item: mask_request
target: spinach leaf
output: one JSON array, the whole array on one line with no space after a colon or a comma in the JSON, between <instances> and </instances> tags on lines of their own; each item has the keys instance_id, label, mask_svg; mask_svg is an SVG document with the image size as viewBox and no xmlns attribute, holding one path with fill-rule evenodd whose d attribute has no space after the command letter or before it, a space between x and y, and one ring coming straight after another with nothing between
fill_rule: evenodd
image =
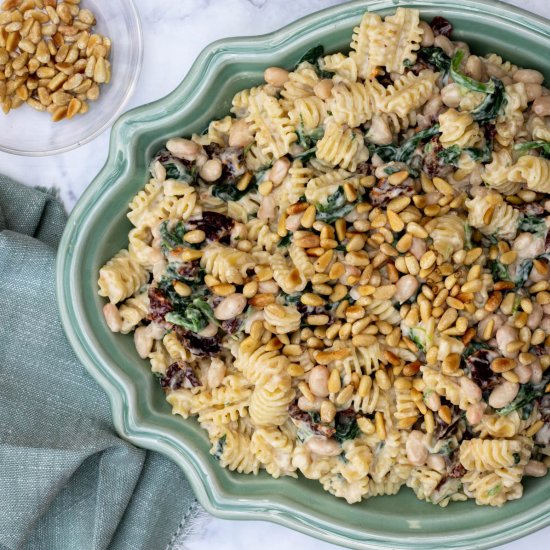
<instances>
[{"instance_id":1,"label":"spinach leaf","mask_svg":"<svg viewBox=\"0 0 550 550\"><path fill-rule=\"evenodd\" d=\"M521 385L517 395L513 401L508 405L496 410L499 415L504 416L509 414L512 412L532 403L536 399L545 394L545 387L548 380L544 380L536 385L529 383Z\"/></svg>"},{"instance_id":2,"label":"spinach leaf","mask_svg":"<svg viewBox=\"0 0 550 550\"><path fill-rule=\"evenodd\" d=\"M440 132L439 124L435 124L434 126L418 132L413 136L402 143L398 149L394 160L401 162L405 162L409 161L418 145L423 141L431 138Z\"/></svg>"},{"instance_id":3,"label":"spinach leaf","mask_svg":"<svg viewBox=\"0 0 550 550\"><path fill-rule=\"evenodd\" d=\"M533 266L533 260L529 259L525 259L520 265L516 271L515 282L516 286L520 287L524 286L528 278Z\"/></svg>"},{"instance_id":4,"label":"spinach leaf","mask_svg":"<svg viewBox=\"0 0 550 550\"><path fill-rule=\"evenodd\" d=\"M343 187L339 187L335 193L329 197L325 205L319 204L317 206L317 212L316 219L328 223L334 223L337 219L345 217L348 214L354 209L355 205L348 202L343 191Z\"/></svg>"},{"instance_id":5,"label":"spinach leaf","mask_svg":"<svg viewBox=\"0 0 550 550\"><path fill-rule=\"evenodd\" d=\"M505 100L505 90L504 85L501 80L492 77L491 81L494 87L494 93L488 93L480 105L477 106L471 113L472 117L475 121L483 124L495 119L497 116Z\"/></svg>"},{"instance_id":6,"label":"spinach leaf","mask_svg":"<svg viewBox=\"0 0 550 550\"><path fill-rule=\"evenodd\" d=\"M489 263L489 267L491 271L494 281L502 280L509 281L510 277L507 266L506 266L497 260L491 260Z\"/></svg>"},{"instance_id":7,"label":"spinach leaf","mask_svg":"<svg viewBox=\"0 0 550 550\"><path fill-rule=\"evenodd\" d=\"M372 157L375 153L385 162L389 162L395 159L398 151L398 146L393 144L385 145L377 145L370 142L367 146Z\"/></svg>"},{"instance_id":8,"label":"spinach leaf","mask_svg":"<svg viewBox=\"0 0 550 550\"><path fill-rule=\"evenodd\" d=\"M462 152L461 148L455 144L450 147L443 149L437 153L437 158L441 159L442 163L447 165L458 166L459 158Z\"/></svg>"},{"instance_id":9,"label":"spinach leaf","mask_svg":"<svg viewBox=\"0 0 550 550\"><path fill-rule=\"evenodd\" d=\"M314 66L317 73L320 78L332 78L333 74L320 68L319 60L324 54L324 48L321 44L308 49L299 60L295 68L302 63L307 62Z\"/></svg>"},{"instance_id":10,"label":"spinach leaf","mask_svg":"<svg viewBox=\"0 0 550 550\"><path fill-rule=\"evenodd\" d=\"M545 237L547 233L548 229L546 223L544 219L536 216L530 215L524 215L519 221L518 226L518 230L532 233L540 237Z\"/></svg>"},{"instance_id":11,"label":"spinach leaf","mask_svg":"<svg viewBox=\"0 0 550 550\"><path fill-rule=\"evenodd\" d=\"M222 182L214 185L212 188L212 195L224 201L238 201L252 191L256 191L258 186L259 179L263 176L263 171L253 177L248 186L242 191L237 188L238 179L229 178Z\"/></svg>"},{"instance_id":12,"label":"spinach leaf","mask_svg":"<svg viewBox=\"0 0 550 550\"><path fill-rule=\"evenodd\" d=\"M284 237L282 237L277 245L277 247L285 248L289 246L292 241L292 234L290 233L286 233L288 234Z\"/></svg>"},{"instance_id":13,"label":"spinach leaf","mask_svg":"<svg viewBox=\"0 0 550 550\"><path fill-rule=\"evenodd\" d=\"M490 143L486 143L483 149L480 148L470 147L464 149L463 151L469 154L470 157L476 162L486 163L491 162L492 158L492 148Z\"/></svg>"},{"instance_id":14,"label":"spinach leaf","mask_svg":"<svg viewBox=\"0 0 550 550\"><path fill-rule=\"evenodd\" d=\"M215 449L213 449L213 455L215 459L220 460L224 450L226 442L226 435L224 434L216 443Z\"/></svg>"},{"instance_id":15,"label":"spinach leaf","mask_svg":"<svg viewBox=\"0 0 550 550\"><path fill-rule=\"evenodd\" d=\"M383 171L387 175L391 175L400 171L401 171L401 168L396 166L386 166Z\"/></svg>"},{"instance_id":16,"label":"spinach leaf","mask_svg":"<svg viewBox=\"0 0 550 550\"><path fill-rule=\"evenodd\" d=\"M204 329L211 321L218 325L218 321L215 319L212 308L201 298L195 298L192 300L188 300L185 308L177 308L180 310L167 313L165 317L166 321L185 328L195 333L197 333Z\"/></svg>"},{"instance_id":17,"label":"spinach leaf","mask_svg":"<svg viewBox=\"0 0 550 550\"><path fill-rule=\"evenodd\" d=\"M169 221L167 220L160 225L159 231L161 238L161 248L165 254L174 248L175 248L184 244L183 238L186 232L184 221L179 221L176 225L171 228L169 226Z\"/></svg>"},{"instance_id":18,"label":"spinach leaf","mask_svg":"<svg viewBox=\"0 0 550 550\"><path fill-rule=\"evenodd\" d=\"M302 160L304 163L315 156L317 150L316 146L293 156L292 158Z\"/></svg>"},{"instance_id":19,"label":"spinach leaf","mask_svg":"<svg viewBox=\"0 0 550 550\"><path fill-rule=\"evenodd\" d=\"M467 358L474 353L478 351L483 349L485 350L489 350L490 346L486 343L484 342L480 342L472 340L465 349L463 353L463 358L465 359Z\"/></svg>"},{"instance_id":20,"label":"spinach leaf","mask_svg":"<svg viewBox=\"0 0 550 550\"><path fill-rule=\"evenodd\" d=\"M357 437L360 431L356 418L355 413L349 415L346 410L336 414L335 423L335 432L333 437L340 443L342 443L347 440L354 439Z\"/></svg>"},{"instance_id":21,"label":"spinach leaf","mask_svg":"<svg viewBox=\"0 0 550 550\"><path fill-rule=\"evenodd\" d=\"M297 144L307 150L313 148L317 142L324 136L324 130L321 126L307 133L304 128L303 122L301 119L300 123L296 129L296 133L298 138Z\"/></svg>"},{"instance_id":22,"label":"spinach leaf","mask_svg":"<svg viewBox=\"0 0 550 550\"><path fill-rule=\"evenodd\" d=\"M296 293L290 294L284 294L283 292L283 299L285 303L285 305L293 305L299 303L302 295L301 291Z\"/></svg>"},{"instance_id":23,"label":"spinach leaf","mask_svg":"<svg viewBox=\"0 0 550 550\"><path fill-rule=\"evenodd\" d=\"M517 144L514 146L514 150L519 151L517 152L525 153L530 150L535 149L541 149L541 153L544 158L550 159L550 142L540 140L538 141L533 141Z\"/></svg>"},{"instance_id":24,"label":"spinach leaf","mask_svg":"<svg viewBox=\"0 0 550 550\"><path fill-rule=\"evenodd\" d=\"M493 94L495 91L495 82L492 80L487 83L481 83L465 75L460 72L460 65L465 54L465 51L458 49L451 60L450 70L450 74L454 82L469 90L489 94Z\"/></svg>"},{"instance_id":25,"label":"spinach leaf","mask_svg":"<svg viewBox=\"0 0 550 550\"><path fill-rule=\"evenodd\" d=\"M424 47L419 50L419 56L420 60L431 66L433 68L441 72L445 75L449 71L451 63L451 59L441 48L437 47Z\"/></svg>"}]
</instances>

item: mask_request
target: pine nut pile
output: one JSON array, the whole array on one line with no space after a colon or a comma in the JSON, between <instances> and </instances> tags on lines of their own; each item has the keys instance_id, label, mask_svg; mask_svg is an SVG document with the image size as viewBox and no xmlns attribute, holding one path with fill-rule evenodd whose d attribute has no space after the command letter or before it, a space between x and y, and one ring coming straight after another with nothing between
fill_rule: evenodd
<instances>
[{"instance_id":1,"label":"pine nut pile","mask_svg":"<svg viewBox=\"0 0 550 550\"><path fill-rule=\"evenodd\" d=\"M37 111L50 113L54 122L72 118L77 114L86 114L89 109L88 102L97 100L100 94L100 85L109 83L111 76L111 65L109 59L111 48L111 39L93 32L96 21L94 14L88 9L80 7L80 0L4 0L0 12L0 102L5 115L26 103Z\"/></svg>"}]
</instances>

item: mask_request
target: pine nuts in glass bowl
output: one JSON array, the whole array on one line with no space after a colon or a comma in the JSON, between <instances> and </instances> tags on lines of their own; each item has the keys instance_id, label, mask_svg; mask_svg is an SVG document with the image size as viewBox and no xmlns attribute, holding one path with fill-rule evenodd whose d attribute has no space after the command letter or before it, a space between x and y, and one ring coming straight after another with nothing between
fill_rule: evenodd
<instances>
[{"instance_id":1,"label":"pine nuts in glass bowl","mask_svg":"<svg viewBox=\"0 0 550 550\"><path fill-rule=\"evenodd\" d=\"M91 33L110 38L112 42L109 58L112 73L109 83L100 85L99 98L87 104L88 111L84 114L78 113L70 118L64 118L61 112L56 114L39 111L25 104L7 114L0 112L0 150L8 153L31 156L43 156L65 152L91 141L111 125L123 111L135 89L141 68L143 53L143 41L139 16L132 0L111 0L107 2L96 0L71 0L63 2L59 0L58 5L73 4L82 10L86 10L85 15L92 13L96 21ZM62 87L57 92L56 99L60 101L65 99L72 100L72 92ZM15 8L28 9L29 1L15 1L11 2ZM53 2L34 1L38 10L41 4L49 5ZM76 109L76 99L68 106L71 111ZM53 24L50 20L43 25ZM29 54L29 63L33 57ZM0 14L6 11L0 9Z\"/></svg>"}]
</instances>

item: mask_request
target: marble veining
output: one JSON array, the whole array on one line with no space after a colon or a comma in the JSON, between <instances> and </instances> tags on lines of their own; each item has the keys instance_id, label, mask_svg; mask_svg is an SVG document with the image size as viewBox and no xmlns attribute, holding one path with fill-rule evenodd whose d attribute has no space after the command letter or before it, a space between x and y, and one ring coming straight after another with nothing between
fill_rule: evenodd
<instances>
[{"instance_id":1,"label":"marble veining","mask_svg":"<svg viewBox=\"0 0 550 550\"><path fill-rule=\"evenodd\" d=\"M137 89L128 109L160 98L169 93L183 78L198 54L209 43L222 37L267 33L311 12L340 3L335 0L135 0L142 20L145 42L145 55L143 69ZM109 136L107 132L92 142L78 149L58 156L42 158L23 158L0 153L0 171L26 184L57 188L68 210L72 209L80 196L103 165L107 156ZM303 550L329 550L337 547L308 537L279 526L263 522L229 521L208 517L199 521L190 537L177 545L178 550L209 550L215 548L222 550L285 550L291 548ZM500 550L535 550L546 548L550 527L523 539L500 547ZM550 19L550 3L546 0L507 0L511 3Z\"/></svg>"}]
</instances>

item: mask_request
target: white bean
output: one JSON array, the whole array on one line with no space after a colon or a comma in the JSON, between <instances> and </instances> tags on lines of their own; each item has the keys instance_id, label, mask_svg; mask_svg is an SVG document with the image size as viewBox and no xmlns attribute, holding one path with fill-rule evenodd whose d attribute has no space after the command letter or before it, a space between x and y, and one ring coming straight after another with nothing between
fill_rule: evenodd
<instances>
[{"instance_id":1,"label":"white bean","mask_svg":"<svg viewBox=\"0 0 550 550\"><path fill-rule=\"evenodd\" d=\"M427 407L432 411L437 412L441 406L441 401L439 396L436 391L431 391L424 396L424 401Z\"/></svg>"},{"instance_id":2,"label":"white bean","mask_svg":"<svg viewBox=\"0 0 550 550\"><path fill-rule=\"evenodd\" d=\"M258 219L266 221L275 218L275 202L273 196L264 196L257 214Z\"/></svg>"},{"instance_id":3,"label":"white bean","mask_svg":"<svg viewBox=\"0 0 550 550\"><path fill-rule=\"evenodd\" d=\"M508 325L504 325L496 331L496 339L498 347L500 352L503 356L508 358L512 358L516 356L518 352L517 351L512 353L507 351L507 345L512 342L517 341L519 337L517 329Z\"/></svg>"},{"instance_id":4,"label":"white bean","mask_svg":"<svg viewBox=\"0 0 550 550\"><path fill-rule=\"evenodd\" d=\"M213 182L217 180L221 177L222 173L222 164L220 160L216 158L207 160L202 166L200 170L200 176L204 181L209 182Z\"/></svg>"},{"instance_id":5,"label":"white bean","mask_svg":"<svg viewBox=\"0 0 550 550\"><path fill-rule=\"evenodd\" d=\"M528 103L529 102L531 102L535 100L540 97L541 97L542 93L542 87L540 84L532 83L527 83L529 84L525 84L525 89Z\"/></svg>"},{"instance_id":6,"label":"white bean","mask_svg":"<svg viewBox=\"0 0 550 550\"><path fill-rule=\"evenodd\" d=\"M441 48L449 57L453 56L455 49L453 44L450 39L443 35L437 35L434 40L434 46Z\"/></svg>"},{"instance_id":7,"label":"white bean","mask_svg":"<svg viewBox=\"0 0 550 550\"><path fill-rule=\"evenodd\" d=\"M231 127L229 135L229 145L232 147L245 147L253 142L254 138L247 123L244 119L240 119L235 121Z\"/></svg>"},{"instance_id":8,"label":"white bean","mask_svg":"<svg viewBox=\"0 0 550 550\"><path fill-rule=\"evenodd\" d=\"M482 396L482 391L476 383L465 376L460 377L460 384L462 389L467 396L470 400L477 401L481 400Z\"/></svg>"},{"instance_id":9,"label":"white bean","mask_svg":"<svg viewBox=\"0 0 550 550\"><path fill-rule=\"evenodd\" d=\"M550 116L550 95L546 96L542 96L534 100L532 107L533 112L539 116L543 117L546 116Z\"/></svg>"},{"instance_id":10,"label":"white bean","mask_svg":"<svg viewBox=\"0 0 550 550\"><path fill-rule=\"evenodd\" d=\"M543 317L543 310L541 306L537 303L533 303L533 308L531 313L530 313L527 321L527 325L529 329L534 330L539 327Z\"/></svg>"},{"instance_id":11,"label":"white bean","mask_svg":"<svg viewBox=\"0 0 550 550\"><path fill-rule=\"evenodd\" d=\"M544 81L544 76L539 71L531 69L519 69L513 74L513 79L517 82L522 82L526 84L538 84L542 85Z\"/></svg>"},{"instance_id":12,"label":"white bean","mask_svg":"<svg viewBox=\"0 0 550 550\"><path fill-rule=\"evenodd\" d=\"M523 474L527 476L536 477L542 477L546 475L548 470L545 464L539 461L535 460L530 460L526 465Z\"/></svg>"},{"instance_id":13,"label":"white bean","mask_svg":"<svg viewBox=\"0 0 550 550\"><path fill-rule=\"evenodd\" d=\"M218 331L218 327L213 323L209 323L205 328L198 333L200 336L205 337L212 337L216 335Z\"/></svg>"},{"instance_id":14,"label":"white bean","mask_svg":"<svg viewBox=\"0 0 550 550\"><path fill-rule=\"evenodd\" d=\"M276 87L282 87L289 79L289 72L283 68L277 67L270 67L264 70L264 79L266 83Z\"/></svg>"},{"instance_id":15,"label":"white bean","mask_svg":"<svg viewBox=\"0 0 550 550\"><path fill-rule=\"evenodd\" d=\"M152 170L152 174L155 179L159 182L161 182L165 181L166 177L166 170L164 166L157 160L153 165Z\"/></svg>"},{"instance_id":16,"label":"white bean","mask_svg":"<svg viewBox=\"0 0 550 550\"><path fill-rule=\"evenodd\" d=\"M220 386L226 373L226 366L224 362L217 358L213 358L207 372L207 383L209 388L216 388Z\"/></svg>"},{"instance_id":17,"label":"white bean","mask_svg":"<svg viewBox=\"0 0 550 550\"><path fill-rule=\"evenodd\" d=\"M415 466L419 466L424 465L428 457L428 450L425 444L424 435L420 430L412 430L409 435L406 442L406 452L408 461Z\"/></svg>"},{"instance_id":18,"label":"white bean","mask_svg":"<svg viewBox=\"0 0 550 550\"><path fill-rule=\"evenodd\" d=\"M313 91L316 96L323 100L328 100L331 96L332 89L335 84L329 79L324 79L317 82L313 88Z\"/></svg>"},{"instance_id":19,"label":"white bean","mask_svg":"<svg viewBox=\"0 0 550 550\"><path fill-rule=\"evenodd\" d=\"M470 55L467 59L464 70L466 74L476 80L480 81L484 79L485 73L485 69L484 65L478 56L474 55Z\"/></svg>"},{"instance_id":20,"label":"white bean","mask_svg":"<svg viewBox=\"0 0 550 550\"><path fill-rule=\"evenodd\" d=\"M324 456L336 456L342 453L342 449L339 443L335 440L331 439L327 439L323 437L314 436L307 440L306 445L310 451L316 454Z\"/></svg>"},{"instance_id":21,"label":"white bean","mask_svg":"<svg viewBox=\"0 0 550 550\"><path fill-rule=\"evenodd\" d=\"M369 141L378 145L387 145L392 143L393 139L393 135L384 117L378 115L374 115L371 121L371 125L368 131L366 136Z\"/></svg>"},{"instance_id":22,"label":"white bean","mask_svg":"<svg viewBox=\"0 0 550 550\"><path fill-rule=\"evenodd\" d=\"M296 231L300 228L301 222L301 220L303 216L303 212L299 213L288 216L285 222L285 226L287 230L292 232Z\"/></svg>"},{"instance_id":23,"label":"white bean","mask_svg":"<svg viewBox=\"0 0 550 550\"><path fill-rule=\"evenodd\" d=\"M409 252L415 256L418 261L423 256L426 251L426 241L417 237L413 237L411 247Z\"/></svg>"},{"instance_id":24,"label":"white bean","mask_svg":"<svg viewBox=\"0 0 550 550\"><path fill-rule=\"evenodd\" d=\"M446 471L446 466L445 459L440 455L436 454L428 455L427 463L428 467L432 469L442 473Z\"/></svg>"},{"instance_id":25,"label":"white bean","mask_svg":"<svg viewBox=\"0 0 550 550\"><path fill-rule=\"evenodd\" d=\"M467 421L468 419L469 424L474 425L478 424L482 420L484 412L486 407L485 403L480 402L471 405L467 408L466 415Z\"/></svg>"},{"instance_id":26,"label":"white bean","mask_svg":"<svg viewBox=\"0 0 550 550\"><path fill-rule=\"evenodd\" d=\"M148 327L140 326L135 330L134 335L134 341L136 349L140 357L144 359L148 357L152 350L153 344L153 339L149 332Z\"/></svg>"},{"instance_id":27,"label":"white bean","mask_svg":"<svg viewBox=\"0 0 550 550\"><path fill-rule=\"evenodd\" d=\"M302 395L298 400L298 407L302 410L307 412L316 411L316 412L320 411L321 406L323 401L321 398L317 398L313 401L309 401L306 397Z\"/></svg>"},{"instance_id":28,"label":"white bean","mask_svg":"<svg viewBox=\"0 0 550 550\"><path fill-rule=\"evenodd\" d=\"M514 368L514 373L518 376L519 382L519 383L524 384L526 384L530 380L532 375L532 371L529 365L518 365L518 366Z\"/></svg>"},{"instance_id":29,"label":"white bean","mask_svg":"<svg viewBox=\"0 0 550 550\"><path fill-rule=\"evenodd\" d=\"M115 305L111 303L107 303L103 308L103 313L107 324L109 328L112 332L120 332L122 328L122 319L120 313L118 309Z\"/></svg>"},{"instance_id":30,"label":"white bean","mask_svg":"<svg viewBox=\"0 0 550 550\"><path fill-rule=\"evenodd\" d=\"M451 108L455 108L459 106L462 98L459 85L455 83L450 83L441 89L441 98L443 102L446 106Z\"/></svg>"},{"instance_id":31,"label":"white bean","mask_svg":"<svg viewBox=\"0 0 550 550\"><path fill-rule=\"evenodd\" d=\"M290 160L286 157L282 157L275 162L270 171L269 175L267 179L269 180L276 186L282 183L287 174L290 167Z\"/></svg>"},{"instance_id":32,"label":"white bean","mask_svg":"<svg viewBox=\"0 0 550 550\"><path fill-rule=\"evenodd\" d=\"M499 385L494 388L491 393L489 397L489 405L494 408L501 408L509 404L513 401L517 394L519 390L519 384L505 380Z\"/></svg>"},{"instance_id":33,"label":"white bean","mask_svg":"<svg viewBox=\"0 0 550 550\"><path fill-rule=\"evenodd\" d=\"M398 301L401 304L408 300L410 298L417 292L419 285L417 278L409 274L407 274L399 279L396 284L396 291L393 297L393 299Z\"/></svg>"},{"instance_id":34,"label":"white bean","mask_svg":"<svg viewBox=\"0 0 550 550\"><path fill-rule=\"evenodd\" d=\"M421 44L421 47L430 47L434 45L434 40L435 38L434 33L431 27L428 23L424 21L420 21L419 25L423 32Z\"/></svg>"},{"instance_id":35,"label":"white bean","mask_svg":"<svg viewBox=\"0 0 550 550\"><path fill-rule=\"evenodd\" d=\"M263 281L259 283L258 288L258 293L278 294L280 290L278 284L273 280L269 280L267 281Z\"/></svg>"},{"instance_id":36,"label":"white bean","mask_svg":"<svg viewBox=\"0 0 550 550\"><path fill-rule=\"evenodd\" d=\"M311 370L309 375L308 384L313 394L318 397L326 397L329 395L328 384L329 372L326 366L318 365Z\"/></svg>"},{"instance_id":37,"label":"white bean","mask_svg":"<svg viewBox=\"0 0 550 550\"><path fill-rule=\"evenodd\" d=\"M174 156L190 161L196 160L199 155L201 148L198 144L190 140L183 138L173 138L167 141L166 146L169 152L171 152Z\"/></svg>"},{"instance_id":38,"label":"white bean","mask_svg":"<svg viewBox=\"0 0 550 550\"><path fill-rule=\"evenodd\" d=\"M531 378L531 383L537 385L538 383L539 385L542 380L543 372L542 367L539 360L537 359L530 365L532 373Z\"/></svg>"},{"instance_id":39,"label":"white bean","mask_svg":"<svg viewBox=\"0 0 550 550\"><path fill-rule=\"evenodd\" d=\"M236 293L225 298L218 304L214 310L214 315L217 320L229 320L234 318L241 313L246 308L247 301L246 297L242 294Z\"/></svg>"}]
</instances>

